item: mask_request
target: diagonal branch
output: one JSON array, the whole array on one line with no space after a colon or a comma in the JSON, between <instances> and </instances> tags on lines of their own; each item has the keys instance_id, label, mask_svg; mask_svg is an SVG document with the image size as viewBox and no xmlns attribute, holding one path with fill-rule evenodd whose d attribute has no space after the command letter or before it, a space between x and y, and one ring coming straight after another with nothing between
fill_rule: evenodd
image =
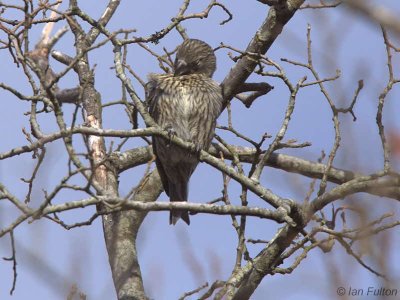
<instances>
[{"instance_id":1,"label":"diagonal branch","mask_svg":"<svg viewBox=\"0 0 400 300\"><path fill-rule=\"evenodd\" d=\"M358 0L344 0L344 2L348 7L361 14L373 21L378 23L382 26L389 28L398 33L400 33L400 22L398 16L388 9L383 7L382 5L370 5L370 1Z\"/></svg>"},{"instance_id":2,"label":"diagonal branch","mask_svg":"<svg viewBox=\"0 0 400 300\"><path fill-rule=\"evenodd\" d=\"M259 83L243 83L243 84L238 92L239 93L241 93L234 96L241 101L246 107L247 108L251 107L252 103L259 97L264 95L271 91L274 87L265 82L261 82ZM253 92L248 95L246 94L242 94L245 92Z\"/></svg>"},{"instance_id":3,"label":"diagonal branch","mask_svg":"<svg viewBox=\"0 0 400 300\"><path fill-rule=\"evenodd\" d=\"M250 42L245 51L250 53L265 54L282 31L285 24L290 20L297 10L304 2L304 0L287 0L285 6L271 7L266 18ZM257 61L247 56L243 56L230 71L221 84L224 93L225 105L237 94L243 84L254 70L257 64Z\"/></svg>"}]
</instances>

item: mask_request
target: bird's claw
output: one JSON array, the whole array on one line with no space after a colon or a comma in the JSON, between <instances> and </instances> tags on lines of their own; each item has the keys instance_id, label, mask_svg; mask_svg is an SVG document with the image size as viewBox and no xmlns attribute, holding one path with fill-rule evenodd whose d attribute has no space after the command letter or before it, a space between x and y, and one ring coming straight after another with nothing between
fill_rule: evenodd
<instances>
[{"instance_id":1,"label":"bird's claw","mask_svg":"<svg viewBox=\"0 0 400 300\"><path fill-rule=\"evenodd\" d=\"M195 149L196 153L200 154L201 150L203 150L203 148L199 145L197 143Z\"/></svg>"},{"instance_id":2,"label":"bird's claw","mask_svg":"<svg viewBox=\"0 0 400 300\"><path fill-rule=\"evenodd\" d=\"M200 157L200 153L202 149L203 151L203 146L202 148L199 144L195 144L195 149L194 147L195 153L195 155L198 157Z\"/></svg>"},{"instance_id":3,"label":"bird's claw","mask_svg":"<svg viewBox=\"0 0 400 300\"><path fill-rule=\"evenodd\" d=\"M173 127L169 126L164 129L167 131L169 138L169 140L167 146L168 148L171 144L172 140L173 137L177 135L176 132Z\"/></svg>"}]
</instances>

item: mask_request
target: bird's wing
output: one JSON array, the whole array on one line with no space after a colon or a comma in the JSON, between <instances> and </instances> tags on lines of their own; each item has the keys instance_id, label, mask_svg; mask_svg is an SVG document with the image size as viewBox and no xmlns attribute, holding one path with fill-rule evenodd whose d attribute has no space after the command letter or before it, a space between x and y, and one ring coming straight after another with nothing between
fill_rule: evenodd
<instances>
[{"instance_id":1,"label":"bird's wing","mask_svg":"<svg viewBox=\"0 0 400 300\"><path fill-rule=\"evenodd\" d=\"M158 122L159 116L159 111L157 108L157 102L160 97L162 97L162 89L159 88L159 86L156 75L149 75L149 82L145 85L146 97L146 102L149 108L149 113L157 123ZM156 156L156 166L164 188L165 192L169 197L169 185L167 177L163 166L157 155L157 148L154 136L152 138L152 142L153 152Z\"/></svg>"},{"instance_id":2,"label":"bird's wing","mask_svg":"<svg viewBox=\"0 0 400 300\"><path fill-rule=\"evenodd\" d=\"M164 188L165 193L169 196L169 182L162 164L157 155L156 143L154 142L154 138L152 139L153 151L156 155L156 166L160 177Z\"/></svg>"},{"instance_id":3,"label":"bird's wing","mask_svg":"<svg viewBox=\"0 0 400 300\"><path fill-rule=\"evenodd\" d=\"M157 78L155 74L151 74L148 76L149 82L145 85L146 101L147 107L148 105L150 115L157 121L159 115L155 115L155 111L156 107L157 99L159 96L160 90L158 87L158 82Z\"/></svg>"}]
</instances>

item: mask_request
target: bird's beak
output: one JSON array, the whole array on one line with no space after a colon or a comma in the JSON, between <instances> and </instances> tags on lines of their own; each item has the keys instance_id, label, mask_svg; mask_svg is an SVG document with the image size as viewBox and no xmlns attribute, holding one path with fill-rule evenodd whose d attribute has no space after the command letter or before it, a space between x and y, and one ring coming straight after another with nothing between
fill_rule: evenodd
<instances>
[{"instance_id":1,"label":"bird's beak","mask_svg":"<svg viewBox=\"0 0 400 300\"><path fill-rule=\"evenodd\" d=\"M188 71L188 67L187 63L183 60L176 60L174 64L174 76L178 76L185 75Z\"/></svg>"}]
</instances>

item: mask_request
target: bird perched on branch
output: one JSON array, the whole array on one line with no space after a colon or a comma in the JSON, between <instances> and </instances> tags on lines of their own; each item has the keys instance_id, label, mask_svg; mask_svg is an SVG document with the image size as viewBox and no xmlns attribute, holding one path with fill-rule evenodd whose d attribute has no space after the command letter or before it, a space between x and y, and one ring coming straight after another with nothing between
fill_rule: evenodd
<instances>
[{"instance_id":1,"label":"bird perched on branch","mask_svg":"<svg viewBox=\"0 0 400 300\"><path fill-rule=\"evenodd\" d=\"M216 67L216 58L212 48L205 42L195 39L188 39L179 46L174 64L174 74L149 74L149 81L146 86L146 96L149 109L151 115L160 127L168 131L170 135L174 135L186 141L194 143L199 151L208 149L212 140L216 124L216 120L222 110L222 94L221 89L217 83L211 79ZM165 192L170 197L170 201L187 201L189 179L199 162L198 156L180 147L161 137L153 136L153 150L156 156L156 165L162 181ZM188 211L180 210L173 210L170 214L170 224L175 224L181 217L189 226L190 222Z\"/></svg>"}]
</instances>

